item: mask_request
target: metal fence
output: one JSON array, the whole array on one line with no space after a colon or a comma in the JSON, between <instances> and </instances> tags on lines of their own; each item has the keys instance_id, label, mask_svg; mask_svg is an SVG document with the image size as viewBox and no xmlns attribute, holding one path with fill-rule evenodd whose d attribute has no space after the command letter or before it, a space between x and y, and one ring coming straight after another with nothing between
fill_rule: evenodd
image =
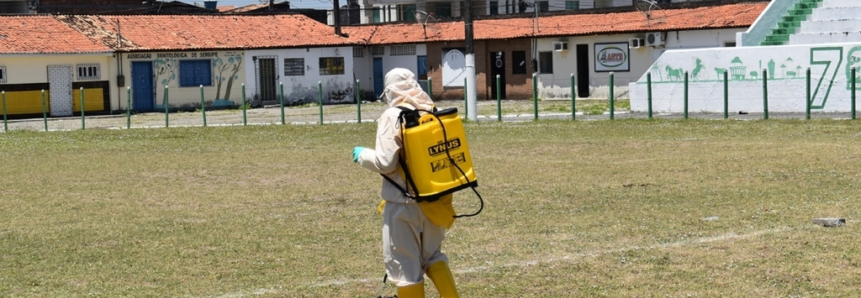
<instances>
[{"instance_id":1,"label":"metal fence","mask_svg":"<svg viewBox=\"0 0 861 298\"><path fill-rule=\"evenodd\" d=\"M388 106L380 102L363 102L357 97L354 104L323 105L322 83L318 83L318 103L301 106L285 107L282 85L278 105L252 109L247 104L244 84L242 88L242 102L238 109L229 109L206 111L202 85L200 91L201 109L193 112L169 112L169 89L165 87L164 97L165 109L163 113L133 113L128 107L132 107L131 87L126 87L126 111L122 114L85 116L85 91L80 89L80 125L76 122L77 117L47 117L44 89L42 93L42 118L9 120L6 109L6 93L2 90L3 123L4 133L10 130L30 130L57 131L93 128L104 129L120 129L187 126L305 125L321 125L329 123L358 123L375 121ZM575 76L571 73L571 98L566 100L541 100L538 96L538 77L533 74L532 98L521 100L502 100L497 89L497 100L484 100L477 103L477 120L487 122L536 121L540 119L601 120L613 120L618 117L629 118L652 119L656 117L687 119L691 116L687 108L688 96L688 73L684 78L684 110L682 114L663 113L656 115L652 110L651 74L647 74L648 111L644 113L633 113L625 108L617 110L618 101L614 95L614 73L609 73L609 97L605 100L592 100L576 99ZM697 113L695 118L716 119L729 119L728 96L729 83L728 75L725 71L723 84L724 104L723 114ZM741 119L769 119L768 100L768 75L763 73L763 113L736 116ZM851 111L847 115L840 113L829 113L824 117L856 119L856 83L854 78L851 82ZM777 117L811 119L810 100L810 72L808 68L807 77L807 105L805 114L791 113L781 113ZM468 113L465 91L463 101L440 101L435 104L441 108L456 107L464 119ZM497 75L494 88L500 88L500 79ZM852 69L851 77L855 78L856 69ZM357 79L355 90L359 90L360 83Z\"/></svg>"}]
</instances>

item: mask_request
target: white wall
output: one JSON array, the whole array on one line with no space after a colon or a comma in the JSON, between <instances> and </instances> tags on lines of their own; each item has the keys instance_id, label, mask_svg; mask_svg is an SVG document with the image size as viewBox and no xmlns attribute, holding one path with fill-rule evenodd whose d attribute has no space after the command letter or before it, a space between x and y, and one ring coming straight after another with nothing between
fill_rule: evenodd
<instances>
[{"instance_id":1,"label":"white wall","mask_svg":"<svg viewBox=\"0 0 861 298\"><path fill-rule=\"evenodd\" d=\"M427 56L427 48L425 44L415 44L416 50L416 55L405 55L391 56L391 46L386 46L386 54L383 58L383 64L384 74L390 70L394 68L405 68L411 71L416 75L418 67L417 60L417 56Z\"/></svg>"},{"instance_id":2,"label":"white wall","mask_svg":"<svg viewBox=\"0 0 861 298\"><path fill-rule=\"evenodd\" d=\"M653 111L683 112L684 102L684 90L683 79L685 70L690 73L689 94L689 112L723 112L724 97L723 86L723 70L729 73L729 111L763 112L764 108L762 70L768 69L768 110L776 112L805 112L806 91L806 68L811 68L811 110L833 112L851 110L849 86L851 68L861 67L861 43L847 44L747 47L668 51L649 68L652 77ZM631 84L631 110L644 112L648 109L646 73L637 82ZM861 75L858 71L856 80L861 82Z\"/></svg>"},{"instance_id":3,"label":"white wall","mask_svg":"<svg viewBox=\"0 0 861 298\"><path fill-rule=\"evenodd\" d=\"M353 63L353 71L355 78L360 80L361 90L372 92L374 91L373 62L373 58L382 58L383 70L383 75L393 68L406 68L416 74L418 69L417 56L427 56L427 48L425 44L415 44L415 55L392 55L392 45L388 45L384 46L384 55L371 55L371 47L364 47L363 57L359 58L354 58Z\"/></svg>"},{"instance_id":4,"label":"white wall","mask_svg":"<svg viewBox=\"0 0 861 298\"><path fill-rule=\"evenodd\" d=\"M360 81L360 88L363 90L369 90L373 91L373 58L371 54L371 47L361 47L363 52L362 57L353 57L353 74L354 78Z\"/></svg>"},{"instance_id":5,"label":"white wall","mask_svg":"<svg viewBox=\"0 0 861 298\"><path fill-rule=\"evenodd\" d=\"M310 48L273 49L263 50L247 50L245 56L245 75L249 80L245 90L250 98L258 94L257 87L255 64L252 57L272 56L276 58L276 72L279 82L283 83L284 89L285 104L295 104L313 102L317 102L319 98L318 83L322 83L324 103L350 102L354 100L353 58L352 47L348 46L340 47ZM320 75L319 59L323 57L344 57L344 74L336 75ZM304 76L284 76L284 62L285 58L304 58L305 72ZM279 94L281 89L276 89Z\"/></svg>"},{"instance_id":6,"label":"white wall","mask_svg":"<svg viewBox=\"0 0 861 298\"><path fill-rule=\"evenodd\" d=\"M554 74L538 74L539 82L539 98L570 98L570 82L572 73L577 74L576 55L576 44L587 44L589 52L590 88L590 98L609 98L609 72L595 72L595 43L614 43L619 42L626 43L632 38L644 38L646 33L622 34L564 37L538 39L537 59L538 52L553 51ZM614 71L614 96L618 98L628 98L628 84L637 81L663 52L670 49L689 49L709 47L722 47L727 42L734 42L736 32L740 32L745 29L718 29L714 30L678 31L663 32L665 46L629 48L629 71ZM557 52L553 50L553 43L559 41L567 41L568 51Z\"/></svg>"}]
</instances>

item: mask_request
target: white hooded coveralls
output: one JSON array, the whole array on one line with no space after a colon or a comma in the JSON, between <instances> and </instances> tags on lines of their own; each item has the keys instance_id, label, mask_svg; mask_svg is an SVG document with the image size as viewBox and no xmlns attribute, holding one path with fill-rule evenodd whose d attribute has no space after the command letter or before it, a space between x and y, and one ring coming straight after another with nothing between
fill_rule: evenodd
<instances>
[{"instance_id":1,"label":"white hooded coveralls","mask_svg":"<svg viewBox=\"0 0 861 298\"><path fill-rule=\"evenodd\" d=\"M429 265L442 261L448 262L447 256L440 251L446 228L434 224L428 219L414 200L405 196L403 192L383 178L381 196L386 202L383 214L383 225L382 232L385 267L389 279L399 287L409 286L422 282L425 271ZM418 84L413 73L407 69L397 68L386 74L385 81L386 88L383 94L390 107L381 115L378 124L375 149L364 149L359 156L358 163L369 170L385 175L406 190L406 186L398 171L400 167L398 156L403 147L398 118L402 110L393 107L399 106L430 111L433 107L433 102Z\"/></svg>"}]
</instances>

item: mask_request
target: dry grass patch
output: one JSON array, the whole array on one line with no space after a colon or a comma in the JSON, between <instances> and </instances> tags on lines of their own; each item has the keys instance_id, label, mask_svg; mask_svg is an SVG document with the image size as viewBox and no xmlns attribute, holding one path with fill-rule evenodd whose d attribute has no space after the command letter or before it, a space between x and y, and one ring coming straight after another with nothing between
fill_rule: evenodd
<instances>
[{"instance_id":1,"label":"dry grass patch","mask_svg":"<svg viewBox=\"0 0 861 298\"><path fill-rule=\"evenodd\" d=\"M855 242L861 190L859 124L853 121L666 121L628 120L620 121L542 121L531 123L468 123L467 129L486 209L479 217L457 221L444 245L464 297L672 297L853 296L861 286L861 256ZM380 249L380 217L374 214L381 179L349 161L352 146L373 146L374 123L355 125L267 126L37 132L18 131L0 135L0 157L3 167L0 242L0 292L11 296L330 297L370 297L394 291L380 284L383 271ZM827 229L810 224L812 217L844 216L848 226ZM457 194L456 207L463 214L479 207L475 198L465 192Z\"/></svg>"}]
</instances>

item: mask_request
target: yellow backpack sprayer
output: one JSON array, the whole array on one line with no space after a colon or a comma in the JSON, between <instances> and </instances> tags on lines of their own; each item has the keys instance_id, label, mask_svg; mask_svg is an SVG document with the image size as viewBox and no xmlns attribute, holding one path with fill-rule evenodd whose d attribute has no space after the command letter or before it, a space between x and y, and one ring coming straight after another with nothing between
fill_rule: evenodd
<instances>
[{"instance_id":1,"label":"yellow backpack sprayer","mask_svg":"<svg viewBox=\"0 0 861 298\"><path fill-rule=\"evenodd\" d=\"M397 187L408 197L420 202L434 202L453 193L466 188L472 188L479 199L481 204L479 210L473 214L455 215L454 218L475 216L483 210L483 200L480 195L475 189L478 185L462 121L459 116L455 107L437 111L414 110L403 107L399 107L402 111L399 118L403 143L403 148L399 157L399 162L402 166L402 176L406 182L406 190L384 175L382 176ZM425 112L423 116L419 114Z\"/></svg>"}]
</instances>

